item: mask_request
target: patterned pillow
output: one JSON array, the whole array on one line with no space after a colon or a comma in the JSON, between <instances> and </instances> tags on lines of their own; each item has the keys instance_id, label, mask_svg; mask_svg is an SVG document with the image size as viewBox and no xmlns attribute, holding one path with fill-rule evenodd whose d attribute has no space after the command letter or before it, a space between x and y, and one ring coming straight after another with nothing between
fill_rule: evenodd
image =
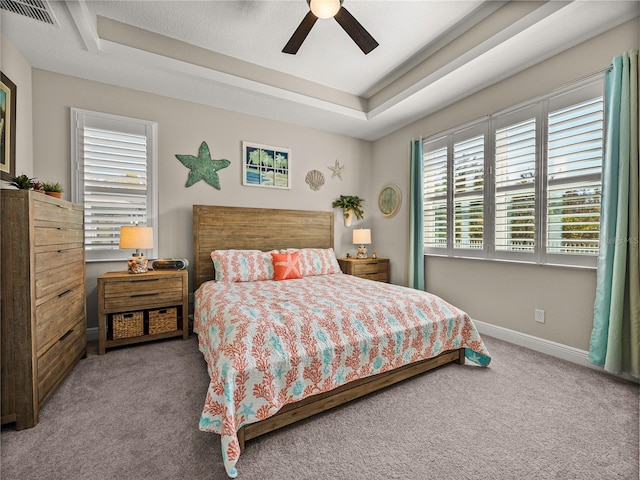
<instances>
[{"instance_id":1,"label":"patterned pillow","mask_svg":"<svg viewBox=\"0 0 640 480\"><path fill-rule=\"evenodd\" d=\"M267 252L263 252L259 250L213 250L211 254L215 272L214 280L224 282L241 282L273 279L274 273L271 255Z\"/></svg>"},{"instance_id":2,"label":"patterned pillow","mask_svg":"<svg viewBox=\"0 0 640 480\"><path fill-rule=\"evenodd\" d=\"M277 253L272 252L271 255L273 263L274 273L274 280L285 280L289 279L302 278L299 268L298 259L299 254L296 250L295 252Z\"/></svg>"},{"instance_id":3,"label":"patterned pillow","mask_svg":"<svg viewBox=\"0 0 640 480\"><path fill-rule=\"evenodd\" d=\"M298 250L298 260L300 267L300 273L304 276L310 276L341 273L341 270L333 249L331 248L324 249L314 248L306 248Z\"/></svg>"}]
</instances>

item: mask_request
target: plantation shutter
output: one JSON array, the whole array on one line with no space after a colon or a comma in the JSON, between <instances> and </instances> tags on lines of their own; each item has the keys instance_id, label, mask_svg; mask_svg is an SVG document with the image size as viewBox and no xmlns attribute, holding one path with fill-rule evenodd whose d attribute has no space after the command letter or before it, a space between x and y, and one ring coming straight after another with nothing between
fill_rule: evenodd
<instances>
[{"instance_id":1,"label":"plantation shutter","mask_svg":"<svg viewBox=\"0 0 640 480\"><path fill-rule=\"evenodd\" d=\"M483 250L483 245L484 225L484 135L482 134L455 142L453 146L453 235L453 247L457 249L464 249Z\"/></svg>"},{"instance_id":2,"label":"plantation shutter","mask_svg":"<svg viewBox=\"0 0 640 480\"><path fill-rule=\"evenodd\" d=\"M495 129L495 251L533 253L535 245L535 227L536 223L535 208L536 152L536 118L530 118ZM510 118L501 118L501 124Z\"/></svg>"},{"instance_id":3,"label":"plantation shutter","mask_svg":"<svg viewBox=\"0 0 640 480\"><path fill-rule=\"evenodd\" d=\"M447 196L448 191L447 176L447 146L438 148L431 146L432 150L424 150L423 175L424 215L424 247L429 248L446 249L448 236Z\"/></svg>"},{"instance_id":4,"label":"plantation shutter","mask_svg":"<svg viewBox=\"0 0 640 480\"><path fill-rule=\"evenodd\" d=\"M603 147L603 128L604 112L603 99L599 97L550 112L548 116L548 145L547 228L547 253L553 254L586 255L597 255L599 246L599 233L601 198L601 180Z\"/></svg>"},{"instance_id":5,"label":"plantation shutter","mask_svg":"<svg viewBox=\"0 0 640 480\"><path fill-rule=\"evenodd\" d=\"M119 250L119 239L120 227L128 225L154 226L155 212L153 196L153 140L155 125L148 122L90 112L85 112L73 109L72 114L75 124L75 160L74 201L84 205L85 231L85 245L87 260L117 260L127 258L132 252ZM146 254L152 258L156 256L155 250Z\"/></svg>"}]
</instances>

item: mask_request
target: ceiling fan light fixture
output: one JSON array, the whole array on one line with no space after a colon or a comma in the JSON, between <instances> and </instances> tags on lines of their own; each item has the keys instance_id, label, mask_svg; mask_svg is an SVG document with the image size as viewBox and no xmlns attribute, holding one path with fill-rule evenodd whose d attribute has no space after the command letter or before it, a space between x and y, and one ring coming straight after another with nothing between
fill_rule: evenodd
<instances>
[{"instance_id":1,"label":"ceiling fan light fixture","mask_svg":"<svg viewBox=\"0 0 640 480\"><path fill-rule=\"evenodd\" d=\"M322 19L326 19L334 17L341 8L341 4L340 0L310 0L309 4L311 12L318 18Z\"/></svg>"}]
</instances>

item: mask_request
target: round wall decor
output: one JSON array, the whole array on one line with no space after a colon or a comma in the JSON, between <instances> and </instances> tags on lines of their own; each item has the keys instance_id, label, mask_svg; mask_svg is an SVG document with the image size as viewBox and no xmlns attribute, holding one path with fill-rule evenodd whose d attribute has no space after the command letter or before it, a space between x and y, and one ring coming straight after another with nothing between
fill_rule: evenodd
<instances>
[{"instance_id":1,"label":"round wall decor","mask_svg":"<svg viewBox=\"0 0 640 480\"><path fill-rule=\"evenodd\" d=\"M393 217L398 211L401 205L401 189L396 185L391 184L383 187L378 196L378 207L384 217Z\"/></svg>"}]
</instances>

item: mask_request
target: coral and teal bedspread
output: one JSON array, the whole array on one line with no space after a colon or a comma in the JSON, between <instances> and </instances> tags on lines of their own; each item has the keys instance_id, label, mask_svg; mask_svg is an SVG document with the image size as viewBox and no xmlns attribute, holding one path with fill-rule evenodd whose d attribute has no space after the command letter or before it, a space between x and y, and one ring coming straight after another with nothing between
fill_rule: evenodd
<instances>
[{"instance_id":1,"label":"coral and teal bedspread","mask_svg":"<svg viewBox=\"0 0 640 480\"><path fill-rule=\"evenodd\" d=\"M262 420L275 414L285 405L315 394L331 390L350 381L383 372L454 349L464 347L466 358L480 365L489 365L490 356L468 315L434 295L404 287L367 280L344 274L329 274L282 281L271 280L229 283L211 281L203 284L195 293L194 329L199 335L199 347L206 360L211 379L200 421L200 430L220 433L224 463L228 476L237 476L236 464L240 455L237 431L241 426Z\"/></svg>"}]
</instances>

